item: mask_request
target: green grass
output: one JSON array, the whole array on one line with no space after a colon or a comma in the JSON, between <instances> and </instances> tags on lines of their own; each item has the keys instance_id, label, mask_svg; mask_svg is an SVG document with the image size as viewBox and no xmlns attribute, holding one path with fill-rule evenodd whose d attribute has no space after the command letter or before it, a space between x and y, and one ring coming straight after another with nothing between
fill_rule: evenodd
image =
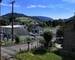
<instances>
[{"instance_id":1,"label":"green grass","mask_svg":"<svg viewBox=\"0 0 75 60\"><path fill-rule=\"evenodd\" d=\"M46 31L51 31L52 29L52 27L45 27L44 29L44 33Z\"/></svg>"},{"instance_id":2,"label":"green grass","mask_svg":"<svg viewBox=\"0 0 75 60\"><path fill-rule=\"evenodd\" d=\"M36 54L38 55L36 55L32 53L28 52L26 53L21 53L16 55L17 59L18 58L17 60L19 60L19 59L22 60L61 60L63 59L59 56L53 53L46 53L42 55Z\"/></svg>"}]
</instances>

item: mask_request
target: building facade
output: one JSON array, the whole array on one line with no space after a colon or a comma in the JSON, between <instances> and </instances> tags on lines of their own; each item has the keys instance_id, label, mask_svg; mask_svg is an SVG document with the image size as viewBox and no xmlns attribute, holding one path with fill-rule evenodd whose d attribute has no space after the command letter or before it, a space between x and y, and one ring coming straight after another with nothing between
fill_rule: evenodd
<instances>
[{"instance_id":1,"label":"building facade","mask_svg":"<svg viewBox=\"0 0 75 60\"><path fill-rule=\"evenodd\" d=\"M13 25L14 29L13 28L14 39L15 37L15 36L28 35L29 33L27 29L27 26L23 25ZM10 25L6 26L0 26L0 40L2 38L3 41L3 38L11 38L12 37L11 33L12 31L12 26Z\"/></svg>"},{"instance_id":2,"label":"building facade","mask_svg":"<svg viewBox=\"0 0 75 60\"><path fill-rule=\"evenodd\" d=\"M43 29L38 23L34 23L30 26L32 27L29 27L30 31L30 34L34 35L38 35L43 34Z\"/></svg>"},{"instance_id":3,"label":"building facade","mask_svg":"<svg viewBox=\"0 0 75 60\"><path fill-rule=\"evenodd\" d=\"M70 53L71 52L75 53L75 20L71 20L71 22L70 20L64 28L64 34L63 47L64 50Z\"/></svg>"}]
</instances>

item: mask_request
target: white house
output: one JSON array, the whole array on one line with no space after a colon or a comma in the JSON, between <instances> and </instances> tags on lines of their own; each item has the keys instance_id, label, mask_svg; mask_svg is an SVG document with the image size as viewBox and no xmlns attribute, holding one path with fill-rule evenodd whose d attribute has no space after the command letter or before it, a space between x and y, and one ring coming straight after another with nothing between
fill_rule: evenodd
<instances>
[{"instance_id":1,"label":"white house","mask_svg":"<svg viewBox=\"0 0 75 60\"><path fill-rule=\"evenodd\" d=\"M27 31L27 26L23 25L13 25L14 29L13 30L14 36L15 38L15 35L21 36L19 35L25 35L29 34L28 29ZM11 36L12 28L12 26L10 25L6 26L0 26L0 38L5 37L11 38L12 34Z\"/></svg>"}]
</instances>

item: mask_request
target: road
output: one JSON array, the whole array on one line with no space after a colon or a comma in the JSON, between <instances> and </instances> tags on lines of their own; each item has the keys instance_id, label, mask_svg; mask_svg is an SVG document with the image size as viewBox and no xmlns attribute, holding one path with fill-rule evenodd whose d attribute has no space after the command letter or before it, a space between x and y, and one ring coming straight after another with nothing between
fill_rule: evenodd
<instances>
[{"instance_id":1,"label":"road","mask_svg":"<svg viewBox=\"0 0 75 60\"><path fill-rule=\"evenodd\" d=\"M27 44L22 44L13 46L5 47L1 47L1 56L8 58L7 59L12 57L16 55L15 54L21 50L27 50L28 46ZM34 48L36 47L34 46L39 47L41 44L38 44L39 46L37 46L37 42L38 41L34 41L36 42L30 43L30 49L33 48Z\"/></svg>"}]
</instances>

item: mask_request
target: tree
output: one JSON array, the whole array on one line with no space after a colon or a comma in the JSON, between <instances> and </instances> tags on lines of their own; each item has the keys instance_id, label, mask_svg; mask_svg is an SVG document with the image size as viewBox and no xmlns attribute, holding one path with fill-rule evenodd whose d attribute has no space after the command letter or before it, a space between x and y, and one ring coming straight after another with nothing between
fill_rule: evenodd
<instances>
[{"instance_id":1,"label":"tree","mask_svg":"<svg viewBox=\"0 0 75 60\"><path fill-rule=\"evenodd\" d=\"M27 48L28 52L30 49L30 45L29 47L31 40L28 36L27 38L28 50Z\"/></svg>"},{"instance_id":2,"label":"tree","mask_svg":"<svg viewBox=\"0 0 75 60\"><path fill-rule=\"evenodd\" d=\"M58 31L57 29L56 36L58 37L62 37L64 32L60 29Z\"/></svg>"},{"instance_id":3,"label":"tree","mask_svg":"<svg viewBox=\"0 0 75 60\"><path fill-rule=\"evenodd\" d=\"M7 25L6 21L2 20L0 20L0 26L5 25Z\"/></svg>"},{"instance_id":4,"label":"tree","mask_svg":"<svg viewBox=\"0 0 75 60\"><path fill-rule=\"evenodd\" d=\"M32 28L32 24L28 26L27 30L30 32L31 32Z\"/></svg>"},{"instance_id":5,"label":"tree","mask_svg":"<svg viewBox=\"0 0 75 60\"><path fill-rule=\"evenodd\" d=\"M51 26L52 22L49 20L50 21L46 21L46 25L49 26Z\"/></svg>"},{"instance_id":6,"label":"tree","mask_svg":"<svg viewBox=\"0 0 75 60\"><path fill-rule=\"evenodd\" d=\"M56 36L57 39L56 40L57 43L62 44L63 42L63 38L61 37L64 37L64 33L63 30L59 29L58 31L57 29Z\"/></svg>"},{"instance_id":7,"label":"tree","mask_svg":"<svg viewBox=\"0 0 75 60\"><path fill-rule=\"evenodd\" d=\"M52 37L52 33L49 31L45 31L47 32L44 32L43 36L45 41L44 45L48 50L49 44L51 46L52 45L51 41Z\"/></svg>"},{"instance_id":8,"label":"tree","mask_svg":"<svg viewBox=\"0 0 75 60\"><path fill-rule=\"evenodd\" d=\"M58 21L57 20L53 20L52 23L52 27L56 27L58 25Z\"/></svg>"},{"instance_id":9,"label":"tree","mask_svg":"<svg viewBox=\"0 0 75 60\"><path fill-rule=\"evenodd\" d=\"M16 44L19 44L20 40L18 36L16 36L15 41Z\"/></svg>"}]
</instances>

